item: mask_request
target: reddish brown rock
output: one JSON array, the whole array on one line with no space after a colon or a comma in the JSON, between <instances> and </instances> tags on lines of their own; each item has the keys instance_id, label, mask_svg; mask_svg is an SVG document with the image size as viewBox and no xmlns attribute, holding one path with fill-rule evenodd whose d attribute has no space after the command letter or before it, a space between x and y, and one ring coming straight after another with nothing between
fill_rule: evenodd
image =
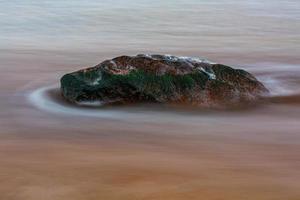
<instances>
[{"instance_id":1,"label":"reddish brown rock","mask_svg":"<svg viewBox=\"0 0 300 200\"><path fill-rule=\"evenodd\" d=\"M226 65L212 63L203 59L165 55L138 55L136 56L122 56L107 60L94 67L85 69L79 71L64 75L61 80L61 88L63 96L71 102L92 101L115 102L123 102L125 103L142 102L179 103L204 106L210 106L236 104L243 102L255 101L269 92L252 74L240 69L234 69Z\"/></svg>"}]
</instances>

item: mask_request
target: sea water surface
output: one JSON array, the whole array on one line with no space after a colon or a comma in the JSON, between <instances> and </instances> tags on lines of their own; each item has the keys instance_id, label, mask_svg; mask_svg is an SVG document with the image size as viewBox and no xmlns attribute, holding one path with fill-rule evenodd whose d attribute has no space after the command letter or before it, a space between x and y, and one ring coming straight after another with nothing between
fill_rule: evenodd
<instances>
[{"instance_id":1,"label":"sea water surface","mask_svg":"<svg viewBox=\"0 0 300 200\"><path fill-rule=\"evenodd\" d=\"M79 200L120 199L169 200L198 199L213 200L217 199L296 200L300 198L300 26L300 2L296 0L163 0L93 0L16 0L0 1L0 195L0 199L11 200ZM106 59L121 55L132 55L141 53L156 53L198 57L248 70L267 86L271 93L270 98L264 103L250 108L231 110L220 110L177 108L164 105L113 106L107 107L76 107L66 104L59 94L59 79L64 74L82 68L95 65Z\"/></svg>"}]
</instances>

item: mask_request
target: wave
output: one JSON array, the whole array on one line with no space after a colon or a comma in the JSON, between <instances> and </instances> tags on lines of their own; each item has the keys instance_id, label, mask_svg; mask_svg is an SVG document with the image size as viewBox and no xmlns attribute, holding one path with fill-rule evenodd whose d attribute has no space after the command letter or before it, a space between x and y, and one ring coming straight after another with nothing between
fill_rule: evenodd
<instances>
[{"instance_id":1,"label":"wave","mask_svg":"<svg viewBox=\"0 0 300 200\"><path fill-rule=\"evenodd\" d=\"M65 101L61 95L58 85L53 85L51 86L42 87L30 92L28 96L30 103L39 109L54 113L65 114L76 116L80 116L97 117L101 118L129 120L134 118L135 119L143 120L147 118L149 121L149 113L154 114L164 114L168 117L173 117L175 113L162 112L162 108L156 109L147 109L148 106L144 107L140 106L138 111L137 107L130 107L130 109L118 106L116 107L106 107L101 101L83 102L77 105L73 105ZM270 102L281 103L295 102L298 103L300 92L299 87L300 67L293 65L277 65L270 63L262 63L246 67L246 69L252 72L270 91L270 95L265 98L270 99Z\"/></svg>"},{"instance_id":2,"label":"wave","mask_svg":"<svg viewBox=\"0 0 300 200\"><path fill-rule=\"evenodd\" d=\"M46 86L48 87L43 87L33 91L29 94L28 99L34 106L42 110L43 110L54 113L67 114L95 117L114 118L120 118L120 111L116 112L112 111L101 111L100 113L98 109L89 109L81 108L70 105L62 100L60 98L59 90L57 86Z\"/></svg>"},{"instance_id":3,"label":"wave","mask_svg":"<svg viewBox=\"0 0 300 200\"><path fill-rule=\"evenodd\" d=\"M248 70L255 74L255 75L259 81L260 81L269 89L271 98L272 97L285 96L295 95L300 93L299 87L300 73L300 68L298 65L294 65L281 63L273 63L265 62L263 63L258 63L251 66L246 67Z\"/></svg>"},{"instance_id":4,"label":"wave","mask_svg":"<svg viewBox=\"0 0 300 200\"><path fill-rule=\"evenodd\" d=\"M30 92L28 96L28 100L32 105L41 110L49 112L55 114L61 114L75 116L93 117L126 121L132 121L134 118L134 121L145 121L149 122L152 121L156 121L156 117L150 117L148 116L159 115L166 119L173 120L177 117L173 114L175 113L162 112L161 113L162 109L149 106L130 107L130 110L128 107L114 106L105 106L100 102L83 102L79 104L75 105L69 103L64 100L60 93L59 87L55 85L53 86L48 86L40 88Z\"/></svg>"}]
</instances>

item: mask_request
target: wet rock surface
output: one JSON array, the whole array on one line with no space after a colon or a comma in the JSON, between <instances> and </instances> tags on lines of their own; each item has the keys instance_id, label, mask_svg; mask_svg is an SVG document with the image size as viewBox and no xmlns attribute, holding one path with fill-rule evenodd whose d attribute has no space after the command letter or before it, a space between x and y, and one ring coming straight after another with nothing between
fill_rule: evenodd
<instances>
[{"instance_id":1,"label":"wet rock surface","mask_svg":"<svg viewBox=\"0 0 300 200\"><path fill-rule=\"evenodd\" d=\"M168 55L141 55L134 56L122 56L102 62L94 67L88 68L64 75L61 79L61 89L63 97L69 101L75 103L99 101L105 103L128 103L151 102L184 104L202 106L207 106L230 105L245 102L252 102L259 99L269 91L251 74L241 69L235 69L225 65L213 63L204 59L185 57L179 57Z\"/></svg>"}]
</instances>

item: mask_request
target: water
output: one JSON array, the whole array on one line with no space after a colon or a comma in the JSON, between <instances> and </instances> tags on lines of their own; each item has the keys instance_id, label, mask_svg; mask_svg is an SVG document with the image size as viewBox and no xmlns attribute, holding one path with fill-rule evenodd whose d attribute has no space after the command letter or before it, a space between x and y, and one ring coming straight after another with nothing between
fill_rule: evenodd
<instances>
[{"instance_id":1,"label":"water","mask_svg":"<svg viewBox=\"0 0 300 200\"><path fill-rule=\"evenodd\" d=\"M300 33L300 2L295 0L235 1L215 0L164 0L118 0L114 1L52 0L13 0L0 2L0 136L0 199L49 199L53 200L68 199L197 199L295 199L300 199L300 122ZM133 55L139 53L158 53L202 57L218 62L246 69L256 75L271 91L270 100L264 104L251 108L229 111L175 108L155 105L95 108L73 107L62 102L57 89L60 77L67 72L97 64L105 59L125 54Z\"/></svg>"},{"instance_id":2,"label":"water","mask_svg":"<svg viewBox=\"0 0 300 200\"><path fill-rule=\"evenodd\" d=\"M193 0L185 1L181 0L173 1L144 0L140 1L132 0L119 0L114 3L110 1L46 1L19 0L1 3L1 48L9 48L45 50L56 50L77 51L82 54L82 49L89 52L116 51L126 53L130 50L134 52L147 51L185 52L190 50L192 54L204 53L223 53L227 52L241 54L252 53L256 54L261 53L274 56L299 56L299 50L299 3L295 1L281 1L277 0L257 1L252 1L248 3L244 1L199 1Z\"/></svg>"}]
</instances>

